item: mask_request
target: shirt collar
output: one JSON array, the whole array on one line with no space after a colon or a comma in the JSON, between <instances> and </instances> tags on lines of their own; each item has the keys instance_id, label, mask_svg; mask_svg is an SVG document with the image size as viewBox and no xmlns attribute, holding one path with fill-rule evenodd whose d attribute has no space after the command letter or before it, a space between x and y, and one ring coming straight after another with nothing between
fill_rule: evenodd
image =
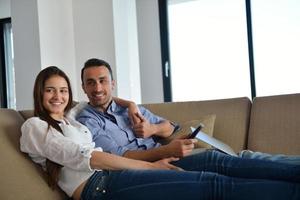
<instances>
[{"instance_id":1,"label":"shirt collar","mask_svg":"<svg viewBox=\"0 0 300 200\"><path fill-rule=\"evenodd\" d=\"M113 99L111 103L108 107L107 112L110 113L116 112L118 108L118 106ZM88 105L88 106L94 110L98 112L102 113L104 112L100 111L91 105L90 104L89 102Z\"/></svg>"},{"instance_id":2,"label":"shirt collar","mask_svg":"<svg viewBox=\"0 0 300 200\"><path fill-rule=\"evenodd\" d=\"M117 105L113 99L110 105L109 104L108 110L112 112L116 112L117 110Z\"/></svg>"}]
</instances>

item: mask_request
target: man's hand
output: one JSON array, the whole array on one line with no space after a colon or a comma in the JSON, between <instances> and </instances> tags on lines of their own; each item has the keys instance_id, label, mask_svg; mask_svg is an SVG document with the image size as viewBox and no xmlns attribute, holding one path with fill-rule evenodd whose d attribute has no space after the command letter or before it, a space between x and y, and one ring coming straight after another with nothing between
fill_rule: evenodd
<instances>
[{"instance_id":1,"label":"man's hand","mask_svg":"<svg viewBox=\"0 0 300 200\"><path fill-rule=\"evenodd\" d=\"M168 144L163 147L167 150L167 155L180 158L183 157L184 157L190 154L194 148L194 143L198 142L197 141L196 139L175 139Z\"/></svg>"},{"instance_id":2,"label":"man's hand","mask_svg":"<svg viewBox=\"0 0 300 200\"><path fill-rule=\"evenodd\" d=\"M136 136L140 138L147 138L152 136L156 131L156 126L149 123L150 122L139 113L136 113L134 121L139 123L134 123L132 128Z\"/></svg>"}]
</instances>

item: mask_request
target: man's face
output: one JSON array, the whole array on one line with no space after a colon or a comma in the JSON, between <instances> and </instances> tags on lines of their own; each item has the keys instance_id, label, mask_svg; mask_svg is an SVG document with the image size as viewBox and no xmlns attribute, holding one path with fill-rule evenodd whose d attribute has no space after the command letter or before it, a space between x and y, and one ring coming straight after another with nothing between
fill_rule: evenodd
<instances>
[{"instance_id":1,"label":"man's face","mask_svg":"<svg viewBox=\"0 0 300 200\"><path fill-rule=\"evenodd\" d=\"M114 80L111 80L111 76L108 69L104 66L96 66L94 67L90 67L84 70L83 75L83 80L82 87L84 91L89 99L90 104L98 109L103 112L106 110L112 99L112 92L114 88L115 83Z\"/></svg>"}]
</instances>

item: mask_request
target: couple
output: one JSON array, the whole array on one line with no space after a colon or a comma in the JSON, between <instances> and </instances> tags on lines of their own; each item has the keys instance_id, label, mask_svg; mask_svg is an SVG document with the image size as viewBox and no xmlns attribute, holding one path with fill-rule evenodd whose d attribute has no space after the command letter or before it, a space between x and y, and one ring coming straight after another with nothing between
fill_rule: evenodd
<instances>
[{"instance_id":1,"label":"couple","mask_svg":"<svg viewBox=\"0 0 300 200\"><path fill-rule=\"evenodd\" d=\"M300 181L300 168L296 165L249 159L234 158L219 152L211 150L179 159L174 157L183 157L193 149L194 140L183 140L188 142L182 146L186 147L178 151L184 154L167 157L163 155L161 160L150 162L141 160L154 160L151 156L139 159L138 151L145 151L158 149L164 147L151 148L152 141L140 145L144 150L139 149L130 151L121 149L120 152L124 151L124 157L104 152L101 146L95 145L90 130L85 126L67 115L72 105L72 92L69 80L65 73L56 67L48 67L40 72L36 79L34 87L34 111L35 117L29 119L22 125L21 150L29 154L33 161L41 165L51 176L51 185L58 184L72 199L164 199L168 198L179 199L299 199ZM95 65L88 68L94 69L98 68L104 71L108 70L107 76L95 75L89 78L83 68L83 87L86 93L92 95L93 100L102 100L109 98L106 107L110 106L111 96L103 89L103 93L99 92L87 93L87 88L94 88L101 91L103 87L112 87L112 78L107 67ZM133 128L137 133L143 135L149 127L154 126L141 116L136 116ZM108 118L114 121L119 119L106 112ZM116 99L121 104L127 104L128 102ZM133 139L137 145L141 138ZM109 128L107 124L103 128ZM188 170L183 172L181 168ZM189 161L188 166L185 160ZM131 107L130 102L127 106Z\"/></svg>"}]
</instances>

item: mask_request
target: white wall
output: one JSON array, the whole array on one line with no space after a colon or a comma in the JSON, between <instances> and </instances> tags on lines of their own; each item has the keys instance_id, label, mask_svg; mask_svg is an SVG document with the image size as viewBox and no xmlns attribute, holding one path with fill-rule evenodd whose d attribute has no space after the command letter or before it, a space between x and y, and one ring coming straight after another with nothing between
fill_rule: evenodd
<instances>
[{"instance_id":1,"label":"white wall","mask_svg":"<svg viewBox=\"0 0 300 200\"><path fill-rule=\"evenodd\" d=\"M70 78L72 89L73 95L77 100L79 86L78 81L77 71L75 67L75 51L74 38L73 17L72 0L63 0L65 1L57 0L46 1L44 0L38 0L39 25L41 64L42 69L48 66L53 65L59 67L67 73Z\"/></svg>"},{"instance_id":2,"label":"white wall","mask_svg":"<svg viewBox=\"0 0 300 200\"><path fill-rule=\"evenodd\" d=\"M40 53L39 32L38 15L37 4L37 0L28 0L24 1L12 0L11 3L11 14L13 31L14 55L15 76L16 96L16 109L26 109L33 108L33 94L32 90L34 83L34 78L41 69L41 58Z\"/></svg>"},{"instance_id":3,"label":"white wall","mask_svg":"<svg viewBox=\"0 0 300 200\"><path fill-rule=\"evenodd\" d=\"M73 14L74 28L75 48L76 70L78 73L77 79L81 86L80 76L80 72L83 65L86 60L90 58L98 58L106 60L112 66L113 74L117 74L116 73L115 65L116 67L115 56L114 29L113 24L113 9L111 0L90 0L86 1L78 0L73 0ZM78 100L88 100L80 87L78 98Z\"/></svg>"},{"instance_id":4,"label":"white wall","mask_svg":"<svg viewBox=\"0 0 300 200\"><path fill-rule=\"evenodd\" d=\"M90 0L86 1L78 0L29 0L23 1L11 0L11 11L14 39L16 81L17 103L17 109L32 109L32 89L35 75L43 68L49 65L59 65L69 75L73 86L75 100L87 100L81 88L80 71L85 61L91 57L102 58L110 63L118 83L116 95L134 100L139 103L162 102L163 100L159 32L158 9L157 1L139 0L129 0L125 2L121 0Z\"/></svg>"},{"instance_id":5,"label":"white wall","mask_svg":"<svg viewBox=\"0 0 300 200\"><path fill-rule=\"evenodd\" d=\"M137 33L137 24L135 0L112 0L104 0L100 1L96 0L85 1L75 0L73 3L74 28L77 70L79 73L85 61L90 58L94 57L106 60L112 66L114 77L118 83L114 93L120 97L130 99L135 101L141 103L140 77ZM79 100L86 99L85 94L80 90L79 95Z\"/></svg>"},{"instance_id":6,"label":"white wall","mask_svg":"<svg viewBox=\"0 0 300 200\"><path fill-rule=\"evenodd\" d=\"M164 101L163 90L162 71L161 56L160 35L159 22L158 1L150 0L136 0L137 4L138 33L139 45L141 84L142 103L156 103Z\"/></svg>"},{"instance_id":7,"label":"white wall","mask_svg":"<svg viewBox=\"0 0 300 200\"><path fill-rule=\"evenodd\" d=\"M114 27L115 42L116 56L116 75L118 92L118 96L126 99L130 99L137 103L141 103L141 88L140 73L138 41L137 27L136 4L136 0L113 0Z\"/></svg>"},{"instance_id":8,"label":"white wall","mask_svg":"<svg viewBox=\"0 0 300 200\"><path fill-rule=\"evenodd\" d=\"M0 0L0 19L5 18L7 18L11 16L10 0Z\"/></svg>"},{"instance_id":9,"label":"white wall","mask_svg":"<svg viewBox=\"0 0 300 200\"><path fill-rule=\"evenodd\" d=\"M73 88L74 98L77 98L78 89L76 77L77 77L77 72L75 69L75 59L74 36L73 25L72 0L66 0L62 2L59 0L29 0L23 1L15 0L11 0L11 12L14 46L14 59L16 90L16 105L17 109L32 109L33 105L32 90L35 78L38 72L42 69L50 65L55 65L61 68L69 75Z\"/></svg>"}]
</instances>

